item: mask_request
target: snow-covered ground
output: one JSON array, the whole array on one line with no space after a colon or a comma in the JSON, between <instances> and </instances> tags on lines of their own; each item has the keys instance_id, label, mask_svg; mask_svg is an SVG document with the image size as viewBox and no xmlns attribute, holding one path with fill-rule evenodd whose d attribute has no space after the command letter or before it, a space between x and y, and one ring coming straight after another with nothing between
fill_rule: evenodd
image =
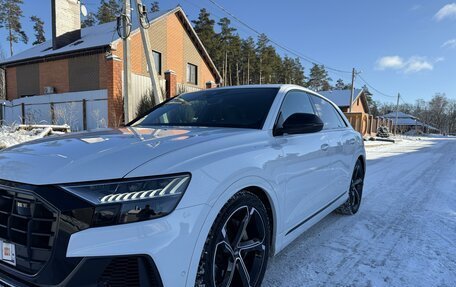
<instances>
[{"instance_id":1,"label":"snow-covered ground","mask_svg":"<svg viewBox=\"0 0 456 287\"><path fill-rule=\"evenodd\" d=\"M15 145L26 142L38 139L48 136L57 135L61 135L70 132L70 127L67 125L14 125L8 126L0 126L0 150Z\"/></svg>"},{"instance_id":2,"label":"snow-covered ground","mask_svg":"<svg viewBox=\"0 0 456 287\"><path fill-rule=\"evenodd\" d=\"M362 205L358 214L354 216L344 216L331 214L309 230L278 255L271 259L266 275L263 286L429 286L456 286L456 138L404 137L395 143L373 142L366 142L367 158L367 170ZM37 131L13 131L8 128L0 128L0 146L8 146L36 138Z\"/></svg>"},{"instance_id":3,"label":"snow-covered ground","mask_svg":"<svg viewBox=\"0 0 456 287\"><path fill-rule=\"evenodd\" d=\"M358 214L351 216L331 214L311 228L293 243L270 261L263 286L456 286L456 138L424 138L405 138L395 144L371 145L366 148L368 160L362 206Z\"/></svg>"},{"instance_id":4,"label":"snow-covered ground","mask_svg":"<svg viewBox=\"0 0 456 287\"><path fill-rule=\"evenodd\" d=\"M36 139L36 136L43 130L34 130L30 131L22 130L17 130L15 126L1 126L0 129L0 149L1 149L14 145L20 144L20 143Z\"/></svg>"}]
</instances>

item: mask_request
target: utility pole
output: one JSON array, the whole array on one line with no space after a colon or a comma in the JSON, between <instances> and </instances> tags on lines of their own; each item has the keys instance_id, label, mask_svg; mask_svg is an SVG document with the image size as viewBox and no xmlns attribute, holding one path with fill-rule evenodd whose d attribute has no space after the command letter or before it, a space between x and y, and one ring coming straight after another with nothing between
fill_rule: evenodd
<instances>
[{"instance_id":1,"label":"utility pole","mask_svg":"<svg viewBox=\"0 0 456 287\"><path fill-rule=\"evenodd\" d=\"M132 93L131 84L131 75L130 52L130 43L129 34L131 30L131 13L130 0L124 0L123 10L122 25L124 38L123 39L123 90L124 112L124 119L126 124L131 120L130 117L129 97Z\"/></svg>"},{"instance_id":2,"label":"utility pole","mask_svg":"<svg viewBox=\"0 0 456 287\"><path fill-rule=\"evenodd\" d=\"M148 68L148 72L151 80L152 89L155 99L157 105L165 100L162 94L162 90L161 90L158 77L158 73L156 69L155 61L152 55L152 51L150 43L149 35L146 28L149 28L143 25L149 25L149 23L143 23L146 21L143 21L144 17L143 17L147 12L144 6L142 5L141 0L136 0L137 5L138 17L139 18L141 35Z\"/></svg>"},{"instance_id":3,"label":"utility pole","mask_svg":"<svg viewBox=\"0 0 456 287\"><path fill-rule=\"evenodd\" d=\"M397 135L398 118L399 107L400 93L398 93L397 101L396 110L395 128L395 135Z\"/></svg>"},{"instance_id":4,"label":"utility pole","mask_svg":"<svg viewBox=\"0 0 456 287\"><path fill-rule=\"evenodd\" d=\"M356 72L355 68L353 68L352 71L352 76L351 89L350 98L349 109L349 113L353 112L352 111L352 107L354 95L354 87Z\"/></svg>"}]
</instances>

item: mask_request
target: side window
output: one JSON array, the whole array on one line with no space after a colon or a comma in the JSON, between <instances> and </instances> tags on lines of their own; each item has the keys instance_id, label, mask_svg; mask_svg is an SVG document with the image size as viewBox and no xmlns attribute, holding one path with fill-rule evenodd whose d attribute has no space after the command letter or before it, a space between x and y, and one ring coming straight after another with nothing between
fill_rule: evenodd
<instances>
[{"instance_id":1,"label":"side window","mask_svg":"<svg viewBox=\"0 0 456 287\"><path fill-rule=\"evenodd\" d=\"M289 91L286 95L283 101L279 115L277 123L277 127L282 127L284 121L290 116L295 113L306 113L315 114L313 107L308 95L304 92L300 91Z\"/></svg>"},{"instance_id":2,"label":"side window","mask_svg":"<svg viewBox=\"0 0 456 287\"><path fill-rule=\"evenodd\" d=\"M324 129L335 129L339 128L346 127L345 123L342 120L340 116L333 106L328 102L322 98L312 95L311 96L315 106L316 111L318 115L322 120L324 123Z\"/></svg>"},{"instance_id":3,"label":"side window","mask_svg":"<svg viewBox=\"0 0 456 287\"><path fill-rule=\"evenodd\" d=\"M196 85L198 84L197 66L189 63L187 65L187 83L193 84Z\"/></svg>"},{"instance_id":4,"label":"side window","mask_svg":"<svg viewBox=\"0 0 456 287\"><path fill-rule=\"evenodd\" d=\"M161 53L156 51L152 51L152 54L154 59L156 71L157 71L158 75L162 75L162 55Z\"/></svg>"}]
</instances>

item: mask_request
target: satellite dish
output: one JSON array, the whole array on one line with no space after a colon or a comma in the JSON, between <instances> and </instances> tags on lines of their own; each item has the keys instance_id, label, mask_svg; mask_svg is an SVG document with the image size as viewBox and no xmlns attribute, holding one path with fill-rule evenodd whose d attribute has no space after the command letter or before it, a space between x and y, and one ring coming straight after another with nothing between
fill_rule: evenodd
<instances>
[{"instance_id":1,"label":"satellite dish","mask_svg":"<svg viewBox=\"0 0 456 287\"><path fill-rule=\"evenodd\" d=\"M86 6L83 4L81 4L80 9L83 16L86 17L88 13Z\"/></svg>"}]
</instances>

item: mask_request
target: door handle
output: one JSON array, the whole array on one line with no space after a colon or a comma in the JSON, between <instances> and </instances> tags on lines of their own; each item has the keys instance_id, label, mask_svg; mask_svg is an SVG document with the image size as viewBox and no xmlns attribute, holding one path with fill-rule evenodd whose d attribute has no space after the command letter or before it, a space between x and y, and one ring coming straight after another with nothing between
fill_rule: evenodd
<instances>
[{"instance_id":1,"label":"door handle","mask_svg":"<svg viewBox=\"0 0 456 287\"><path fill-rule=\"evenodd\" d=\"M329 146L329 144L322 144L321 146L321 150L326 151L328 150Z\"/></svg>"},{"instance_id":2,"label":"door handle","mask_svg":"<svg viewBox=\"0 0 456 287\"><path fill-rule=\"evenodd\" d=\"M356 141L353 137L352 139L349 140L349 144L354 145Z\"/></svg>"}]
</instances>

